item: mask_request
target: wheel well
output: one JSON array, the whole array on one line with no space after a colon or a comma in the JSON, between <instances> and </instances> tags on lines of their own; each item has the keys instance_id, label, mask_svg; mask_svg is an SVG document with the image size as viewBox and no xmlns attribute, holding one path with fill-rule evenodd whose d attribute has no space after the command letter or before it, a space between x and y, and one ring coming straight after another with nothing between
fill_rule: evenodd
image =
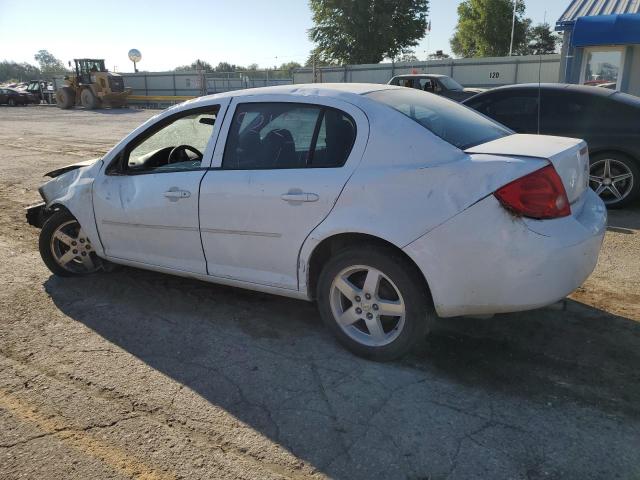
<instances>
[{"instance_id":1,"label":"wheel well","mask_svg":"<svg viewBox=\"0 0 640 480\"><path fill-rule=\"evenodd\" d=\"M393 244L378 237L366 234L356 233L345 233L335 235L327 238L320 242L313 251L308 266L308 290L310 298L315 298L318 280L323 267L330 258L339 251L345 248L353 246L373 245L392 250L397 253L413 266L424 283L425 288L430 292L428 283L421 270L411 258L402 250Z\"/></svg>"},{"instance_id":2,"label":"wheel well","mask_svg":"<svg viewBox=\"0 0 640 480\"><path fill-rule=\"evenodd\" d=\"M636 165L640 166L640 158L636 157L636 156L624 151L620 150L616 148L602 148L594 151L590 151L590 158L591 158L605 154L618 154L626 157L633 161Z\"/></svg>"}]
</instances>

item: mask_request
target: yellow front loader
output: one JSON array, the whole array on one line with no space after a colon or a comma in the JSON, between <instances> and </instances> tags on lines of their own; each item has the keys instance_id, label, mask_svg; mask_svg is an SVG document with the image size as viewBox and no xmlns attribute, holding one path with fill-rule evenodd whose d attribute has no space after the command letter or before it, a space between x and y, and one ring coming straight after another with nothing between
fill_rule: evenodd
<instances>
[{"instance_id":1,"label":"yellow front loader","mask_svg":"<svg viewBox=\"0 0 640 480\"><path fill-rule=\"evenodd\" d=\"M123 78L118 74L107 71L103 59L74 59L75 65L75 73L65 77L65 85L57 90L56 95L57 105L63 109L68 109L76 105L81 105L88 109L111 107L122 107L127 106L127 101L132 89L125 89Z\"/></svg>"}]
</instances>

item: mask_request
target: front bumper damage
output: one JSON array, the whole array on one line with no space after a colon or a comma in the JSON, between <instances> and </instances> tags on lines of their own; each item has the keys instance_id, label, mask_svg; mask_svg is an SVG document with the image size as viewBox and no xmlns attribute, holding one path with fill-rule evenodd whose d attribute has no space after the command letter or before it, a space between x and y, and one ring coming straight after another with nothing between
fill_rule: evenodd
<instances>
[{"instance_id":1,"label":"front bumper damage","mask_svg":"<svg viewBox=\"0 0 640 480\"><path fill-rule=\"evenodd\" d=\"M41 202L39 203L25 208L26 217L28 224L41 229L48 216L45 202Z\"/></svg>"}]
</instances>

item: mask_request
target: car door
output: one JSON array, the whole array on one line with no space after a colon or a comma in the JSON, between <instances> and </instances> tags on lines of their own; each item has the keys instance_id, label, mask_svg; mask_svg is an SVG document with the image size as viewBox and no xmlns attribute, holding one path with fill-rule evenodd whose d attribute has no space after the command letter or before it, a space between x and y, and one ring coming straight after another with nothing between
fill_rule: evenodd
<instances>
[{"instance_id":1,"label":"car door","mask_svg":"<svg viewBox=\"0 0 640 480\"><path fill-rule=\"evenodd\" d=\"M200 216L202 239L209 275L292 290L298 289L297 267L299 251L308 234L326 218L333 207L344 185L362 157L368 136L368 122L363 112L351 104L323 97L296 97L295 103L290 96L270 95L232 104L225 120L226 143L218 142L213 162L214 168L205 175L201 185Z\"/></svg>"},{"instance_id":2,"label":"car door","mask_svg":"<svg viewBox=\"0 0 640 480\"><path fill-rule=\"evenodd\" d=\"M198 216L198 196L199 184L210 162L221 121L217 120L225 110L227 103L216 103L208 106L188 109L164 117L128 143L116 159L94 185L94 208L98 231L107 257L148 265L204 274L206 267L200 238ZM188 145L189 149L179 146Z\"/></svg>"}]
</instances>

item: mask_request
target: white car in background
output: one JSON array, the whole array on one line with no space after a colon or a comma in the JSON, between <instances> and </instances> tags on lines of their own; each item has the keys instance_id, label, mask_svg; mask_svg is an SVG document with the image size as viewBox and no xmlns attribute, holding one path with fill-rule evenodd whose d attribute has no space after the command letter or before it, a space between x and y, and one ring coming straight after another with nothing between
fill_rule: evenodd
<instances>
[{"instance_id":1,"label":"white car in background","mask_svg":"<svg viewBox=\"0 0 640 480\"><path fill-rule=\"evenodd\" d=\"M230 92L196 99L168 109L140 126L98 161L53 172L54 179L39 188L45 203L28 211L31 224L42 225L39 252L52 273L63 276L88 274L116 263L318 302L323 320L341 343L358 355L379 360L395 359L409 351L426 333L429 316L483 315L532 309L556 302L581 285L595 267L605 230L606 213L602 200L588 187L588 153L585 143L576 139L520 135L455 102L413 89L367 84L285 86Z\"/></svg>"}]
</instances>

